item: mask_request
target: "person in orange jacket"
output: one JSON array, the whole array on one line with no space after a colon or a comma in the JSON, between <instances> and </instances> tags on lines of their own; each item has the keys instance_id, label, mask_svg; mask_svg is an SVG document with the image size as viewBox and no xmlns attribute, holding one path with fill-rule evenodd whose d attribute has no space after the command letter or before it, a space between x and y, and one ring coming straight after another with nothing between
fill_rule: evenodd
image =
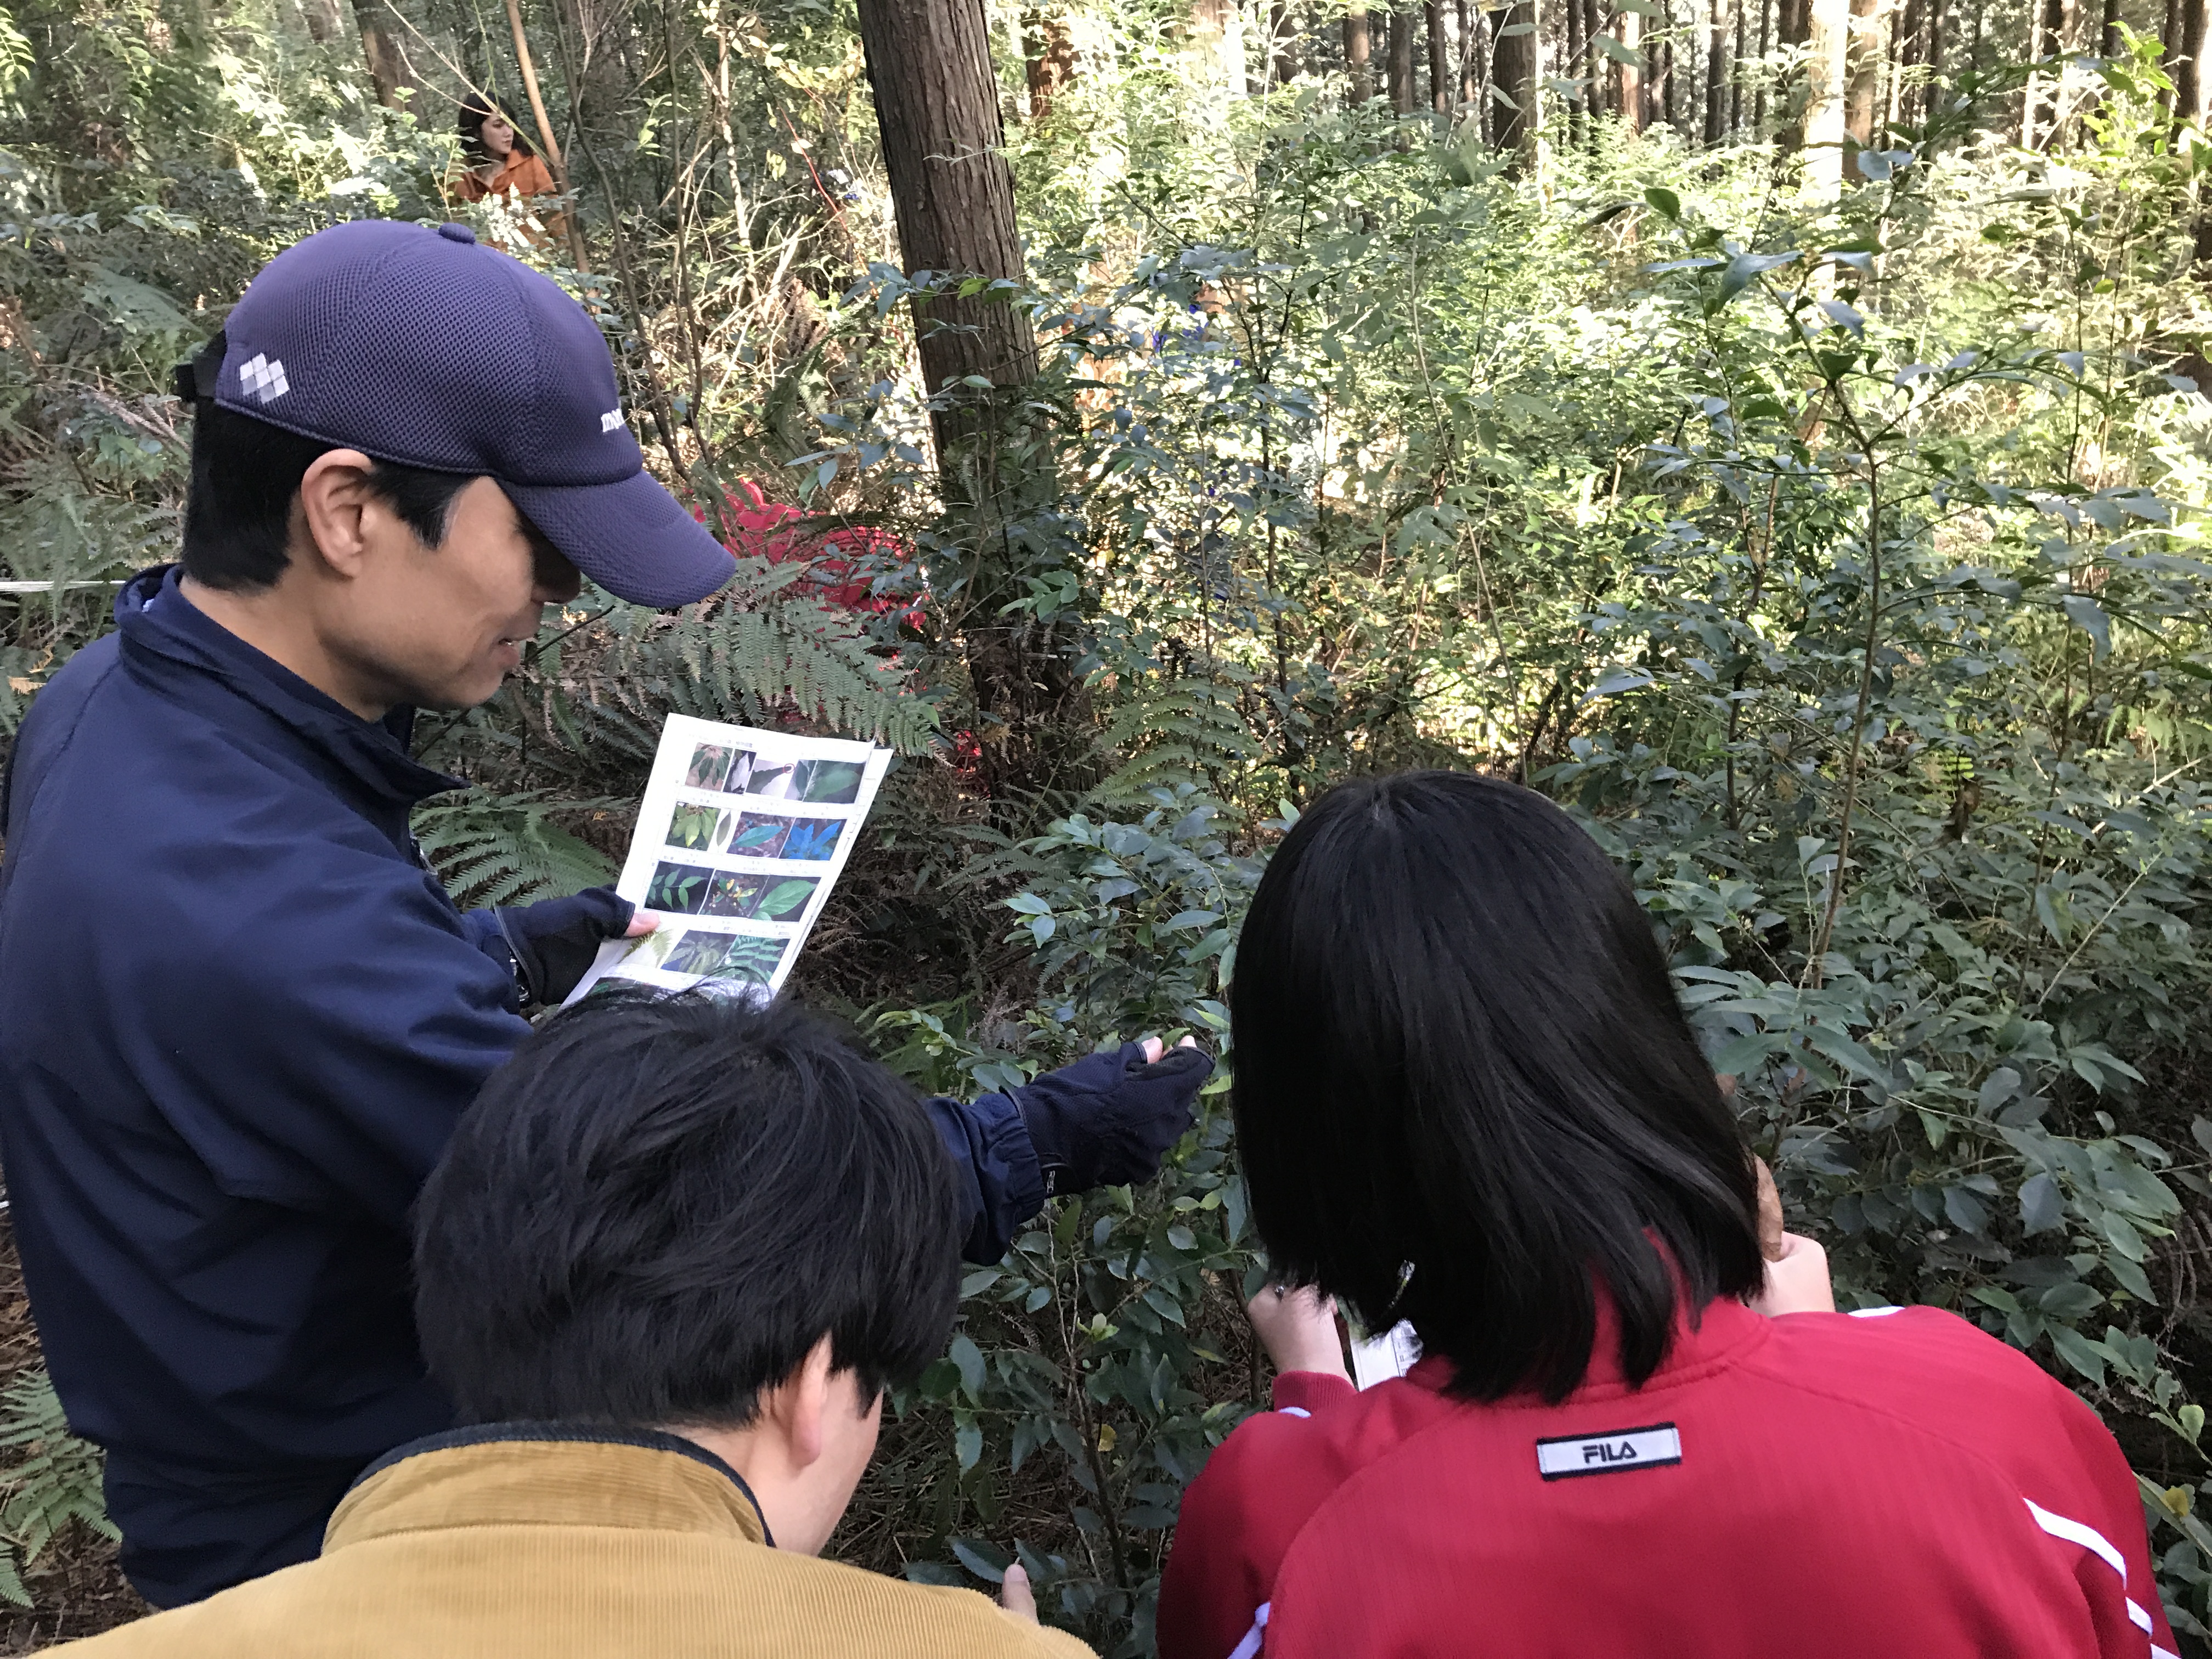
<instances>
[{"instance_id":1,"label":"person in orange jacket","mask_svg":"<svg viewBox=\"0 0 2212 1659\"><path fill-rule=\"evenodd\" d=\"M459 105L457 129L467 164L454 183L459 194L472 203L500 196L525 207L534 198L558 195L558 187L544 161L505 115L482 97L472 94ZM556 211L540 215L550 234L566 236L565 215Z\"/></svg>"}]
</instances>

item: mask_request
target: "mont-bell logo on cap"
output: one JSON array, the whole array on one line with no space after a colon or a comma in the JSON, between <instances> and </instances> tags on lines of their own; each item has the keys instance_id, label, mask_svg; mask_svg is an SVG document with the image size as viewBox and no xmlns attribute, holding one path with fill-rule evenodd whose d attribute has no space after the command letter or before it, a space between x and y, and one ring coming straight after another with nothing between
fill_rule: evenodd
<instances>
[{"instance_id":1,"label":"mont-bell logo on cap","mask_svg":"<svg viewBox=\"0 0 2212 1659\"><path fill-rule=\"evenodd\" d=\"M239 374L242 390L264 405L286 394L290 390L282 360L269 359L264 354L257 354L253 358L240 367Z\"/></svg>"},{"instance_id":2,"label":"mont-bell logo on cap","mask_svg":"<svg viewBox=\"0 0 2212 1659\"><path fill-rule=\"evenodd\" d=\"M603 413L600 417L600 427L603 434L612 432L623 426L625 421L618 407Z\"/></svg>"}]
</instances>

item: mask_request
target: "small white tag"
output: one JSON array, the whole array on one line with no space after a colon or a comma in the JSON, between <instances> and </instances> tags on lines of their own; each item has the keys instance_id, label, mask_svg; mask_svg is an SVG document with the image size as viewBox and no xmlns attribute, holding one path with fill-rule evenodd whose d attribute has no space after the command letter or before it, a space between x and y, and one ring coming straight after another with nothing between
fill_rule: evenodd
<instances>
[{"instance_id":1,"label":"small white tag","mask_svg":"<svg viewBox=\"0 0 2212 1659\"><path fill-rule=\"evenodd\" d=\"M1582 1437L1540 1439L1536 1443L1540 1474L1547 1480L1679 1463L1681 1460L1680 1439L1675 1425L1670 1423Z\"/></svg>"},{"instance_id":2,"label":"small white tag","mask_svg":"<svg viewBox=\"0 0 2212 1659\"><path fill-rule=\"evenodd\" d=\"M600 418L602 434L612 432L624 424L623 417L618 408L603 413Z\"/></svg>"},{"instance_id":3,"label":"small white tag","mask_svg":"<svg viewBox=\"0 0 2212 1659\"><path fill-rule=\"evenodd\" d=\"M267 358L265 354L258 354L255 357L240 366L239 372L242 390L265 404L286 394L290 388L282 361Z\"/></svg>"}]
</instances>

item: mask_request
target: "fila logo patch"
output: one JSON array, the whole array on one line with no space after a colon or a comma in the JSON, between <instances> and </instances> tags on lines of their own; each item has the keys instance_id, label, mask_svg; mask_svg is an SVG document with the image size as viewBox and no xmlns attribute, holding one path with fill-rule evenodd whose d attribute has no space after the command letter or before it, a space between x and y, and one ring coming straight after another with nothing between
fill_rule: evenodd
<instances>
[{"instance_id":1,"label":"fila logo patch","mask_svg":"<svg viewBox=\"0 0 2212 1659\"><path fill-rule=\"evenodd\" d=\"M253 396L264 405L286 394L289 389L283 365L280 360L269 359L264 354L258 354L240 367L239 373L243 392Z\"/></svg>"},{"instance_id":2,"label":"fila logo patch","mask_svg":"<svg viewBox=\"0 0 2212 1659\"><path fill-rule=\"evenodd\" d=\"M1540 1474L1547 1480L1680 1463L1682 1455L1680 1437L1675 1425L1668 1423L1588 1436L1540 1439L1536 1443Z\"/></svg>"},{"instance_id":3,"label":"fila logo patch","mask_svg":"<svg viewBox=\"0 0 2212 1659\"><path fill-rule=\"evenodd\" d=\"M603 434L612 432L624 424L623 417L618 408L603 413L599 419Z\"/></svg>"}]
</instances>

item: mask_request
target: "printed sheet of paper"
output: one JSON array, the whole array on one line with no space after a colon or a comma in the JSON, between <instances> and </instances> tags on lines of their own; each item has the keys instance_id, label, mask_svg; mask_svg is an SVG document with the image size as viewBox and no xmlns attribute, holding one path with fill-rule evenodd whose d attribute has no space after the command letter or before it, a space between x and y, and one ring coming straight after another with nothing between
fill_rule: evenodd
<instances>
[{"instance_id":1,"label":"printed sheet of paper","mask_svg":"<svg viewBox=\"0 0 2212 1659\"><path fill-rule=\"evenodd\" d=\"M671 714L665 727L617 891L659 919L658 930L638 939L608 941L568 1001L574 1003L608 981L629 981L665 988L706 988L764 998L781 989L860 832L892 753L866 743L766 732Z\"/></svg>"},{"instance_id":2,"label":"printed sheet of paper","mask_svg":"<svg viewBox=\"0 0 2212 1659\"><path fill-rule=\"evenodd\" d=\"M1401 1322L1377 1336L1369 1337L1355 1335L1351 1347L1356 1386L1362 1390L1406 1374L1421 1357L1420 1344L1410 1324Z\"/></svg>"}]
</instances>

